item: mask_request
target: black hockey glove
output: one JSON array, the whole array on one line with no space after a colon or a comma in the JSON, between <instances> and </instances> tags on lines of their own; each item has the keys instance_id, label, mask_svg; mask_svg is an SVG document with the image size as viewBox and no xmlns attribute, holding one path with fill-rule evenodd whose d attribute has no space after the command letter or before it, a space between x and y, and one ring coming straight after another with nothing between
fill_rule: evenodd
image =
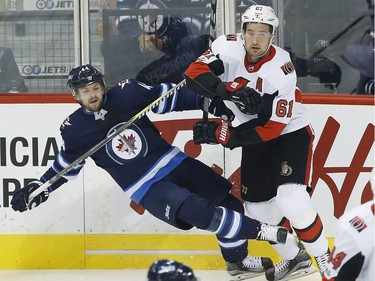
<instances>
[{"instance_id":1,"label":"black hockey glove","mask_svg":"<svg viewBox=\"0 0 375 281\"><path fill-rule=\"evenodd\" d=\"M219 123L212 121L199 121L194 125L193 130L193 139L195 144L205 144L203 143L212 144L221 144L226 147L232 148L230 140L231 136L231 132L233 129L228 122L224 121Z\"/></svg>"},{"instance_id":2,"label":"black hockey glove","mask_svg":"<svg viewBox=\"0 0 375 281\"><path fill-rule=\"evenodd\" d=\"M230 101L234 102L239 109L242 113L251 115L259 113L262 108L263 102L262 98L260 93L250 87L244 86L236 82L230 82L226 83L220 83L218 86L216 91L218 95L224 99L230 100Z\"/></svg>"},{"instance_id":3,"label":"black hockey glove","mask_svg":"<svg viewBox=\"0 0 375 281\"><path fill-rule=\"evenodd\" d=\"M319 78L319 82L325 85L325 87L332 89L338 86L341 82L342 72L340 68L336 63L329 59L321 55L319 55L314 58L307 60L307 73L312 76Z\"/></svg>"},{"instance_id":4,"label":"black hockey glove","mask_svg":"<svg viewBox=\"0 0 375 281\"><path fill-rule=\"evenodd\" d=\"M234 113L227 107L222 99L217 96L215 96L210 102L209 108L208 111L215 116L219 117L224 120L227 121L233 121L235 117Z\"/></svg>"},{"instance_id":5,"label":"black hockey glove","mask_svg":"<svg viewBox=\"0 0 375 281\"><path fill-rule=\"evenodd\" d=\"M49 196L49 192L47 189L29 201L29 198L30 194L43 184L42 182L37 180L32 182L19 190L14 194L10 203L14 211L25 212L23 211L29 210L35 207L36 207L47 200Z\"/></svg>"}]
</instances>

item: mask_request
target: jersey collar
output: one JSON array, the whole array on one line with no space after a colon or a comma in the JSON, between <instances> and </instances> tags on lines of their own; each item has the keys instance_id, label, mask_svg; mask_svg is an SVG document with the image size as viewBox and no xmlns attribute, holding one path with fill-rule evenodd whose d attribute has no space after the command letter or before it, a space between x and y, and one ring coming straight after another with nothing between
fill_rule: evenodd
<instances>
[{"instance_id":1,"label":"jersey collar","mask_svg":"<svg viewBox=\"0 0 375 281\"><path fill-rule=\"evenodd\" d=\"M275 57L276 51L276 50L271 44L269 51L270 51L269 55L263 58L258 62L254 64L250 64L245 53L244 63L246 70L250 73L258 72L262 65L271 60Z\"/></svg>"}]
</instances>

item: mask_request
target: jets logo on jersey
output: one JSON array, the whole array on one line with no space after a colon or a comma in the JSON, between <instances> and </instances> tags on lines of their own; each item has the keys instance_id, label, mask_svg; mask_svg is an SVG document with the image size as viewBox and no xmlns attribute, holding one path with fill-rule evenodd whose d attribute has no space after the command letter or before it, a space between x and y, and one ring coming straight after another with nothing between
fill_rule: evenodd
<instances>
[{"instance_id":1,"label":"jets logo on jersey","mask_svg":"<svg viewBox=\"0 0 375 281\"><path fill-rule=\"evenodd\" d=\"M106 115L108 111L107 111L103 109L99 110L101 111L94 112L95 120L105 120L105 115Z\"/></svg>"},{"instance_id":2,"label":"jets logo on jersey","mask_svg":"<svg viewBox=\"0 0 375 281\"><path fill-rule=\"evenodd\" d=\"M282 66L281 67L281 68L285 75L287 75L293 72L294 72L295 69L293 63L292 65L292 61L291 63L290 61L286 63Z\"/></svg>"},{"instance_id":3,"label":"jets logo on jersey","mask_svg":"<svg viewBox=\"0 0 375 281\"><path fill-rule=\"evenodd\" d=\"M132 133L128 136L127 136L124 134L119 134L119 138L118 139L119 143L116 147L118 150L119 151L131 154L131 153L136 154L137 147L135 145L135 138Z\"/></svg>"},{"instance_id":4,"label":"jets logo on jersey","mask_svg":"<svg viewBox=\"0 0 375 281\"><path fill-rule=\"evenodd\" d=\"M147 154L148 147L146 139L143 133L139 128L139 127L134 124L116 136L113 140L106 144L106 150L108 154L113 160L119 164L123 165L128 161L141 157ZM111 134L120 128L124 123L120 123L114 127L109 131L107 135Z\"/></svg>"}]
</instances>

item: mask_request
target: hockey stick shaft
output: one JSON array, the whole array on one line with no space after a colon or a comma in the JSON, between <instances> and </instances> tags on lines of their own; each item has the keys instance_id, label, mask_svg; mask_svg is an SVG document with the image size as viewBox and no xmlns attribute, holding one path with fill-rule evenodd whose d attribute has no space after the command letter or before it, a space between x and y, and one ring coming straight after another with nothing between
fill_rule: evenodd
<instances>
[{"instance_id":1,"label":"hockey stick shaft","mask_svg":"<svg viewBox=\"0 0 375 281\"><path fill-rule=\"evenodd\" d=\"M310 55L309 59L313 59L314 58L325 50L340 38L347 32L352 28L365 17L368 16L369 12L367 10L366 12L357 18L352 22L348 25L341 31L332 38L329 40L327 45L322 47L316 51L311 55Z\"/></svg>"},{"instance_id":2,"label":"hockey stick shaft","mask_svg":"<svg viewBox=\"0 0 375 281\"><path fill-rule=\"evenodd\" d=\"M217 4L217 0L211 0L211 6L210 25L209 43L209 47L213 46L212 45L212 43L215 39L216 35L216 16ZM208 119L209 104L209 100L208 98L204 98L203 111L203 120L207 121Z\"/></svg>"},{"instance_id":3,"label":"hockey stick shaft","mask_svg":"<svg viewBox=\"0 0 375 281\"><path fill-rule=\"evenodd\" d=\"M187 83L185 79L180 82L180 83L176 84L173 88L163 94L135 115L118 129L113 132L101 141L94 146L81 156L57 174L43 184L34 191L29 195L29 201L41 193L51 185L66 174L72 170L77 166L101 148L130 126L136 121L142 117L148 112L155 107L166 98L173 94Z\"/></svg>"}]
</instances>

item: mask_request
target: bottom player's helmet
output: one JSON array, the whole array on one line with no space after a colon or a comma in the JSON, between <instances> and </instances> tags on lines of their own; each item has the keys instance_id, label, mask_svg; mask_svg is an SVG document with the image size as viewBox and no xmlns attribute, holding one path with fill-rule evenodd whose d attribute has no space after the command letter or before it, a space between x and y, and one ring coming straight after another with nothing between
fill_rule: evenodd
<instances>
[{"instance_id":1,"label":"bottom player's helmet","mask_svg":"<svg viewBox=\"0 0 375 281\"><path fill-rule=\"evenodd\" d=\"M77 89L88 85L94 83L98 82L102 84L104 90L105 84L103 76L101 72L90 64L87 64L71 69L68 79L67 84L68 87L72 93L73 97L76 98L77 96Z\"/></svg>"},{"instance_id":2,"label":"bottom player's helmet","mask_svg":"<svg viewBox=\"0 0 375 281\"><path fill-rule=\"evenodd\" d=\"M147 277L149 281L198 281L194 274L191 268L185 264L170 260L165 259L165 260L156 261L150 266Z\"/></svg>"}]
</instances>

